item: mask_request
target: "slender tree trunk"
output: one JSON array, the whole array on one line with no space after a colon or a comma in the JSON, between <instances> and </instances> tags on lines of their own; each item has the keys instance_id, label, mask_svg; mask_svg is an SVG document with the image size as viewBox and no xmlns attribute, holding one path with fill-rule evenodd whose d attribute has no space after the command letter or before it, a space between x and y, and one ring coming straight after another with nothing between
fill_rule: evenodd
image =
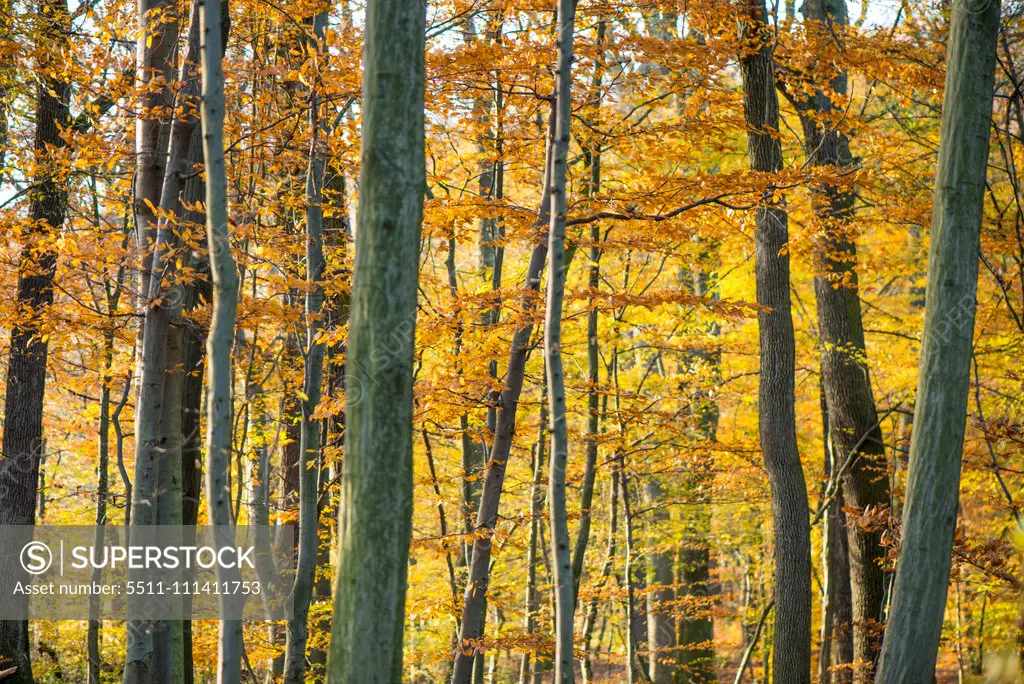
<instances>
[{"instance_id":1,"label":"slender tree trunk","mask_svg":"<svg viewBox=\"0 0 1024 684\"><path fill-rule=\"evenodd\" d=\"M851 665L854 661L852 621L852 602L846 528L847 521L843 508L843 497L841 489L832 502L822 520L822 574L825 582L822 615L822 634L819 663L819 680L824 684L834 681L838 684L846 684L854 679ZM829 415L823 386L821 389L821 404L824 439L824 471L826 479L830 480L834 471L833 452L829 445Z\"/></svg>"},{"instance_id":2,"label":"slender tree trunk","mask_svg":"<svg viewBox=\"0 0 1024 684\"><path fill-rule=\"evenodd\" d=\"M207 345L209 367L207 385L207 467L206 478L209 520L216 528L216 543L219 549L234 544L231 491L228 475L232 451L231 351L234 341L239 282L230 240L223 133L225 109L222 57L222 8L220 0L200 0L203 4L201 13L202 127L206 182L207 237L212 279L213 307ZM240 684L242 652L242 620L224 618L239 609L239 597L222 593L218 598L221 619L219 625L217 669L217 684ZM217 565L216 578L219 583L240 581L239 568Z\"/></svg>"},{"instance_id":3,"label":"slender tree trunk","mask_svg":"<svg viewBox=\"0 0 1024 684\"><path fill-rule=\"evenodd\" d=\"M675 597L675 574L673 570L673 555L666 550L650 549L647 554L648 563L647 574L646 610L648 641L648 677L653 684L673 684L675 671L676 619L673 613ZM649 509L648 538L652 546L657 544L656 535L664 532L664 525L669 519L667 508L660 505L663 494L662 486L656 476L650 475L645 485L645 495Z\"/></svg>"},{"instance_id":4,"label":"slender tree trunk","mask_svg":"<svg viewBox=\"0 0 1024 684\"><path fill-rule=\"evenodd\" d=\"M113 328L108 328L104 334L104 360L99 411L97 483L96 522L97 529L94 539L94 546L102 546L104 539L103 529L107 521L107 499L109 495L109 475L110 447L109 443L111 400L110 382L114 353L115 336ZM87 634L88 664L88 684L99 684L102 663L100 652L100 632L102 623L99 618L100 608L99 595L90 595L90 616ZM112 314L120 294L122 271L119 271L116 289L107 298L107 311ZM96 566L92 572L92 582L99 583L102 573L102 568Z\"/></svg>"},{"instance_id":5,"label":"slender tree trunk","mask_svg":"<svg viewBox=\"0 0 1024 684\"><path fill-rule=\"evenodd\" d=\"M925 317L903 521L901 551L876 682L880 684L930 682L934 675L948 586L952 545L956 525L975 315L980 234L983 212L993 96L996 45L1000 21L1000 2L993 0L981 3L954 3L947 52L947 69L942 124L933 205Z\"/></svg>"},{"instance_id":6,"label":"slender tree trunk","mask_svg":"<svg viewBox=\"0 0 1024 684\"><path fill-rule=\"evenodd\" d=\"M538 436L533 452L532 474L533 478L530 491L530 521L531 525L527 559L526 613L525 626L527 635L532 635L537 628L537 617L540 607L537 589L537 566L539 546L538 540L544 504L544 489L542 485L542 477L544 470L546 429L547 419L546 374L538 424ZM519 684L540 684L540 662L536 654L524 653L521 660Z\"/></svg>"},{"instance_id":7,"label":"slender tree trunk","mask_svg":"<svg viewBox=\"0 0 1024 684\"><path fill-rule=\"evenodd\" d=\"M318 339L322 328L323 289L322 282L325 266L323 250L323 184L326 161L327 129L320 117L319 94L315 88L311 94L310 117L312 136L306 182L306 253L307 287L305 306L307 326L304 356L303 396L301 400L302 419L300 437L299 486L299 547L295 581L292 592L293 617L289 620L286 646L284 684L300 684L305 680L309 609L313 594L318 546L318 525L319 469L315 467L320 451L320 422L312 416L320 399L325 353L324 344ZM319 56L327 25L327 11L321 11L313 17L313 33L317 41L316 51Z\"/></svg>"},{"instance_id":8,"label":"slender tree trunk","mask_svg":"<svg viewBox=\"0 0 1024 684\"><path fill-rule=\"evenodd\" d=\"M618 520L618 502L619 474L617 468L612 470L609 497L609 531L605 556L600 573L600 589L606 587L611 576L616 552L616 544ZM593 677L593 666L591 656L591 642L598 612L598 605L599 597L595 594L588 603L584 621L582 636L583 644L583 658L581 662L581 671L584 684L590 682ZM600 636L597 643L600 649Z\"/></svg>"},{"instance_id":9,"label":"slender tree trunk","mask_svg":"<svg viewBox=\"0 0 1024 684\"><path fill-rule=\"evenodd\" d=\"M794 380L795 368L795 344L790 305L790 284L788 246L788 220L783 200L770 185L756 216L755 253L757 303L765 308L759 312L760 350L759 399L760 442L771 487L775 549L775 578L774 681L789 684L810 683L811 588L810 537L807 493L796 440ZM745 36L751 48L740 60L744 91L744 110L747 126L751 170L765 175L778 173L783 167L772 43L764 0L746 0Z\"/></svg>"},{"instance_id":10,"label":"slender tree trunk","mask_svg":"<svg viewBox=\"0 0 1024 684\"><path fill-rule=\"evenodd\" d=\"M598 456L597 435L600 427L599 416L599 360L600 352L598 336L599 313L592 295L587 317L588 397L587 431L584 474L580 498L580 519L573 551L572 563L574 594L574 606L578 605L578 596L590 534L594 488L597 474L597 460ZM588 286L592 294L596 295L600 284L601 226L595 221L590 228L591 247L589 257ZM589 179L585 187L587 196L592 197L600 191L601 171L601 154L600 145L596 145L585 151L585 159L589 169ZM594 107L595 121L600 119L600 89L603 78L603 57L599 55L588 98L596 103ZM605 40L606 22L602 19L597 23L596 44L601 49Z\"/></svg>"},{"instance_id":11,"label":"slender tree trunk","mask_svg":"<svg viewBox=\"0 0 1024 684\"><path fill-rule=\"evenodd\" d=\"M553 147L551 180L551 209L549 229L549 259L544 348L549 384L549 416L551 435L551 452L548 496L555 592L555 662L554 683L571 684L574 680L574 588L570 542L567 517L566 484L566 470L568 455L568 432L561 341L561 328L566 272L565 236L567 203L567 186L566 179L572 105L571 95L575 0L560 0L558 4L558 44L555 136Z\"/></svg>"},{"instance_id":12,"label":"slender tree trunk","mask_svg":"<svg viewBox=\"0 0 1024 684\"><path fill-rule=\"evenodd\" d=\"M47 336L41 334L40 322L54 298L53 280L58 259L52 244L64 224L66 192L57 169L45 159L67 144L62 132L69 124L68 101L70 86L57 77L62 68L46 57L48 48L63 41L68 18L66 0L46 0L40 7L42 55L46 75L37 87L35 138L33 148L40 166L30 198L29 214L31 222L25 235L18 267L17 311L11 331L9 356L7 360L2 455L0 462L0 525L34 525L39 464L43 442L43 409L48 351ZM28 621L0 621L0 669L18 668L4 683L29 684L33 681L30 657ZM30 579L18 564L13 567L0 569L0 589L4 596L12 596L15 583ZM27 612L29 597L23 596L23 606Z\"/></svg>"},{"instance_id":13,"label":"slender tree trunk","mask_svg":"<svg viewBox=\"0 0 1024 684\"><path fill-rule=\"evenodd\" d=\"M367 5L364 51L362 152L356 253L348 347L350 372L346 380L346 458L342 479L342 507L339 524L339 552L328 676L330 682L393 682L401 680L406 576L412 521L412 389L419 244L425 182L424 125L425 5L401 0L375 0Z\"/></svg>"}]
</instances>

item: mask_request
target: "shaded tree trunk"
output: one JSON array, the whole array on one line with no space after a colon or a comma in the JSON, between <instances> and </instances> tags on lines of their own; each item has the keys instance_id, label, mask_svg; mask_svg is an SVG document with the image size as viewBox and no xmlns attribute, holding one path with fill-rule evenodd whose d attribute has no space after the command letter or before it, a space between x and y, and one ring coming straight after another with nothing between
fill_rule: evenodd
<instances>
[{"instance_id":1,"label":"shaded tree trunk","mask_svg":"<svg viewBox=\"0 0 1024 684\"><path fill-rule=\"evenodd\" d=\"M947 76L933 205L925 316L902 529L901 552L894 583L892 602L876 679L879 684L930 682L934 675L948 586L952 547L958 511L960 472L970 377L980 244L993 98L996 45L1000 21L1000 2L996 0L974 5L960 1L954 5L947 50Z\"/></svg>"}]
</instances>

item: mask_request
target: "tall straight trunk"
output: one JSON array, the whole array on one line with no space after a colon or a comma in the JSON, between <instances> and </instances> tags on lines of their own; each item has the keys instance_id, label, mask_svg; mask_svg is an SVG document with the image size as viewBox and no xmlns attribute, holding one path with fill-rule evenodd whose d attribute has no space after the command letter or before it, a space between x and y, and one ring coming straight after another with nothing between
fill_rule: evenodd
<instances>
[{"instance_id":1,"label":"tall straight trunk","mask_svg":"<svg viewBox=\"0 0 1024 684\"><path fill-rule=\"evenodd\" d=\"M234 545L231 491L228 475L232 450L231 352L234 341L239 282L231 247L228 221L227 188L223 140L225 105L222 60L222 6L220 0L202 0L201 25L202 110L201 115L206 181L207 238L212 280L213 307L207 344L208 363L207 406L207 469L206 477L209 521L216 527L215 536L218 549ZM219 612L217 684L240 684L243 651L241 619L225 619L225 615L237 609L238 597L222 593L218 598ZM218 564L215 577L219 583L240 581L240 573L237 567L224 567Z\"/></svg>"},{"instance_id":2,"label":"tall straight trunk","mask_svg":"<svg viewBox=\"0 0 1024 684\"><path fill-rule=\"evenodd\" d=\"M853 191L829 185L814 187L813 210L823 229L817 244L817 272L815 280L823 385L828 408L830 448L840 467L852 457L852 464L842 475L844 505L857 509L880 508L889 504L884 444L868 372L856 267L856 244L851 234L855 197ZM855 683L864 684L870 680L878 649L884 599L884 549L881 544L881 529L854 524L846 526L852 604ZM804 150L810 165L840 170L853 165L847 136L836 130L832 121L836 113L830 94L821 88L798 106L804 137ZM806 22L814 22L830 41L840 43L847 24L846 0L807 0L802 9ZM840 69L829 85L839 98L847 95L847 75Z\"/></svg>"},{"instance_id":3,"label":"tall straight trunk","mask_svg":"<svg viewBox=\"0 0 1024 684\"><path fill-rule=\"evenodd\" d=\"M486 532L487 537L474 540L467 583L465 591L461 624L452 677L452 684L468 684L472 673L475 647L474 642L482 636L490 569L492 535L497 522L497 516L507 463L510 454L515 427L516 414L524 380L526 359L533 329L532 316L536 307L535 298L531 295L539 290L541 275L547 256L548 248L547 240L542 238L535 243L528 265L525 284L527 291L522 300L523 310L527 312L526 323L515 331L511 342L504 389L500 393L493 441L484 480L476 522L476 532ZM549 181L553 145L549 142L545 160L544 188L535 225L539 230L547 223L550 212L550 188ZM554 133L553 110L548 132L549 139Z\"/></svg>"},{"instance_id":4,"label":"tall straight trunk","mask_svg":"<svg viewBox=\"0 0 1024 684\"><path fill-rule=\"evenodd\" d=\"M933 205L924 327L902 529L901 553L895 577L893 596L876 681L882 684L931 681L934 675L948 586L953 538L957 519L962 452L970 376L979 257L994 86L995 53L1000 21L1000 2L994 0L982 3L954 3L947 50L947 73Z\"/></svg>"},{"instance_id":5,"label":"tall straight trunk","mask_svg":"<svg viewBox=\"0 0 1024 684\"><path fill-rule=\"evenodd\" d=\"M326 348L319 338L322 327L323 292L322 283L325 266L323 247L324 220L322 207L327 148L327 128L320 115L320 95L314 86L310 96L310 122L312 134L307 171L305 195L307 289L305 302L306 336L304 355L303 395L301 399L301 417L299 475L299 544L296 574L291 596L293 615L289 621L285 653L284 684L299 684L305 680L309 608L313 595L318 547L318 506L319 486L320 422L312 416L320 399ZM317 42L316 51L319 56L327 25L327 11L320 11L313 17L313 34Z\"/></svg>"},{"instance_id":6,"label":"tall straight trunk","mask_svg":"<svg viewBox=\"0 0 1024 684\"><path fill-rule=\"evenodd\" d=\"M555 665L553 681L559 684L571 684L574 680L574 588L570 540L567 520L566 473L568 454L568 431L561 335L566 269L565 237L567 202L567 172L572 106L571 90L574 28L576 0L559 0L557 8L558 22L558 53L556 71L556 113L550 184L551 206L549 229L549 257L544 348L549 385L548 394L551 437L548 501L555 602Z\"/></svg>"},{"instance_id":7,"label":"tall straight trunk","mask_svg":"<svg viewBox=\"0 0 1024 684\"><path fill-rule=\"evenodd\" d=\"M178 76L180 83L174 101L177 114L169 125L152 113L172 103L170 87L154 88L146 96L137 123L138 168L136 174L136 223L143 254L141 277L145 309L142 326L136 426L136 468L132 507L132 526L183 524L193 478L181 458L187 419L183 407L187 380L181 369L192 346L179 317L184 303L195 286L174 284L182 243L174 225L190 212L183 210L182 195L190 192L189 180L201 149L193 144L198 123L201 5L193 1L184 55ZM177 621L161 621L151 624L130 620L124 684L150 679L173 682L189 679L191 630ZM173 77L178 25L175 6L156 3L140 15L140 23L151 36L138 42L143 78L168 80ZM159 212L152 211L154 192ZM130 570L130 578L140 576Z\"/></svg>"},{"instance_id":8,"label":"tall straight trunk","mask_svg":"<svg viewBox=\"0 0 1024 684\"><path fill-rule=\"evenodd\" d=\"M587 316L587 355L588 359L587 428L584 474L580 498L580 521L573 550L572 563L574 594L574 606L578 605L578 595L590 534L594 488L597 474L597 461L598 457L597 434L600 426L599 415L599 370L600 352L598 336L599 313L593 298L600 286L601 230L599 223L593 222L590 228L591 245L589 254L588 285L592 295ZM591 197L600 192L601 172L601 145L595 145L583 153L590 174L585 188L586 196ZM587 99L594 102L594 120L600 120L600 90L603 79L604 59L599 54ZM596 44L599 49L603 47L607 23L601 18L596 27Z\"/></svg>"},{"instance_id":9,"label":"tall straight trunk","mask_svg":"<svg viewBox=\"0 0 1024 684\"><path fill-rule=\"evenodd\" d=\"M55 76L60 73L59 65L47 63L45 76L37 87L35 138L33 148L40 166L34 182L36 190L30 194L29 216L32 222L25 235L19 262L16 300L18 309L11 332L7 363L2 454L0 461L0 525L35 525L36 493L43 442L43 409L48 351L47 337L41 334L40 322L54 298L53 280L58 256L53 250L53 240L60 234L65 218L66 192L56 170L44 162L47 157L68 144L60 132L69 125L68 101L70 85ZM0 670L16 667L16 671L8 679L14 684L29 684L33 681L30 657L28 621L0 621ZM66 0L44 0L39 8L43 26L40 40L44 47L63 41L68 11ZM5 596L11 596L16 582L30 579L19 567L0 570L0 588ZM27 611L28 599L26 595L22 604Z\"/></svg>"},{"instance_id":10,"label":"tall straight trunk","mask_svg":"<svg viewBox=\"0 0 1024 684\"><path fill-rule=\"evenodd\" d=\"M770 185L756 214L755 249L756 287L757 304L765 308L759 311L760 372L759 377L759 423L760 441L771 488L775 549L775 578L774 681L792 684L810 682L811 581L810 538L807 491L796 439L795 416L795 342L790 306L790 272L788 251L788 218L783 200ZM766 175L778 173L783 166L772 42L764 0L746 0L745 34L750 50L740 58L751 171Z\"/></svg>"},{"instance_id":11,"label":"tall straight trunk","mask_svg":"<svg viewBox=\"0 0 1024 684\"><path fill-rule=\"evenodd\" d=\"M645 671L638 651L640 639L637 634L637 604L635 595L636 581L636 558L634 540L634 531L629 479L625 467L624 456L620 453L618 457L619 480L623 509L624 547L624 579L626 590L626 610L625 630L627 683L632 684L645 679Z\"/></svg>"},{"instance_id":12,"label":"tall straight trunk","mask_svg":"<svg viewBox=\"0 0 1024 684\"><path fill-rule=\"evenodd\" d=\"M360 190L348 352L350 372L346 380L346 430L339 533L339 567L337 573L328 678L332 682L399 682L403 669L404 608L412 517L412 388L419 246L425 183L424 98L425 40L425 4L400 0L372 0L367 5L365 24Z\"/></svg>"}]
</instances>

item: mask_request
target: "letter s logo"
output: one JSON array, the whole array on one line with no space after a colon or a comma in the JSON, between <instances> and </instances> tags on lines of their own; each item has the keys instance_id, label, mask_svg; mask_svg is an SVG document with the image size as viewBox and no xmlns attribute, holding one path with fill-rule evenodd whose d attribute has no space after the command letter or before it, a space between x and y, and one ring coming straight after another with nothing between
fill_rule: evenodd
<instances>
[{"instance_id":1,"label":"letter s logo","mask_svg":"<svg viewBox=\"0 0 1024 684\"><path fill-rule=\"evenodd\" d=\"M33 575L39 575L45 572L49 568L52 563L52 554L48 546L42 542L34 541L25 545L21 551L20 560L25 571Z\"/></svg>"}]
</instances>

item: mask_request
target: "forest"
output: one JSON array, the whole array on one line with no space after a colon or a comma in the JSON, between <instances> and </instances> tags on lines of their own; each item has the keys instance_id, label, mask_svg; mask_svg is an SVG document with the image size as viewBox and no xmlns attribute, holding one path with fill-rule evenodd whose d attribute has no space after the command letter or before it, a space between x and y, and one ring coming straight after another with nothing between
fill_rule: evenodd
<instances>
[{"instance_id":1,"label":"forest","mask_svg":"<svg viewBox=\"0 0 1024 684\"><path fill-rule=\"evenodd\" d=\"M232 597L216 596L220 619L149 619L101 614L97 598L79 619L34 619L13 587L30 578L23 549L0 549L0 683L165 684L437 683L864 684L1024 682L1024 369L1024 101L1024 1L992 0L0 0L0 386L3 394L0 530L93 525L142 539L147 530L211 528L223 548L245 529L291 529L285 619L238 619ZM216 582L238 582L240 570L217 566Z\"/></svg>"}]
</instances>

